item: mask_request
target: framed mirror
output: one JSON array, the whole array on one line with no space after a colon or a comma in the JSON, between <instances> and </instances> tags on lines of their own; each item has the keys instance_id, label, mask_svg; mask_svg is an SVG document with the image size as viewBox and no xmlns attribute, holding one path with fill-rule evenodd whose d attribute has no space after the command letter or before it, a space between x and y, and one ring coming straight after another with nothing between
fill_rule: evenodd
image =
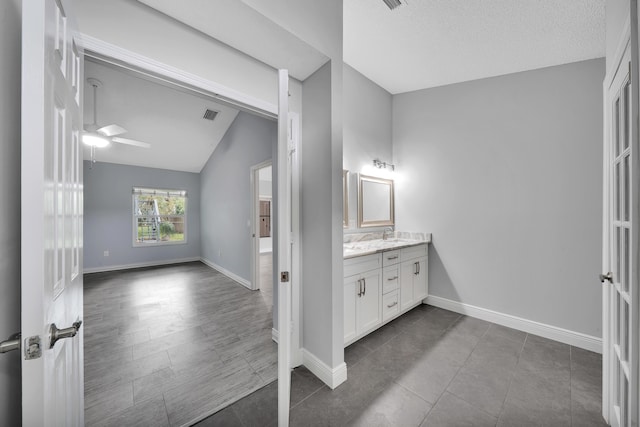
<instances>
[{"instance_id":1,"label":"framed mirror","mask_svg":"<svg viewBox=\"0 0 640 427\"><path fill-rule=\"evenodd\" d=\"M343 170L343 174L342 178L343 182L343 228L348 228L349 224L349 198L348 181L349 174L348 170Z\"/></svg>"},{"instance_id":2,"label":"framed mirror","mask_svg":"<svg viewBox=\"0 0 640 427\"><path fill-rule=\"evenodd\" d=\"M380 178L364 175L359 175L358 182L358 228L385 226L394 226L394 185L393 180Z\"/></svg>"}]
</instances>

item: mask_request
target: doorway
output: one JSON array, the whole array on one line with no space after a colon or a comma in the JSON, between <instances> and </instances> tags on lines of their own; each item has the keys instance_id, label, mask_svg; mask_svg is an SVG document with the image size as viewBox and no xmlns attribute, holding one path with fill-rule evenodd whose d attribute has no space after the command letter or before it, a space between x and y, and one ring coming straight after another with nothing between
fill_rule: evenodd
<instances>
[{"instance_id":1,"label":"doorway","mask_svg":"<svg viewBox=\"0 0 640 427\"><path fill-rule=\"evenodd\" d=\"M131 314L135 321L117 327L122 347L131 347L131 361L110 360L102 367L88 373L89 391L109 391L122 400L126 394L119 393L124 389L133 389L133 406L140 404L149 410L156 402L161 410L164 405L170 425L192 422L211 414L246 394L274 380L277 375L277 346L272 340L273 299L266 300L230 280L234 278L231 268L224 269L220 260L215 258L216 252L223 259L229 255L218 248L208 259L201 255L202 261L223 274L211 274L211 269L194 260L182 258L190 263L171 266L132 265L145 270L122 270L100 273L85 282L98 297L92 301L87 293L86 320L87 343L101 345L100 334L89 334L102 330L91 326L99 320L122 321L119 309L135 305L128 301L118 301L113 292L125 297L127 293L138 300L134 304L146 306ZM99 166L108 154L104 151L96 153L98 163L90 173L105 187L97 194L98 198L112 200L109 209L113 209L116 203L114 198L105 197L109 189L118 186L116 179L98 175L105 171ZM215 373L199 371L197 375L186 374L187 368L197 367L199 363L231 370L243 376L239 381L215 381ZM133 381L133 387L124 386L117 380L105 385L101 378L124 367L127 372L120 377L133 376L136 365L140 367L151 387L145 386L145 381ZM96 409L99 402L114 403L106 393L96 393L86 399L93 416L113 416L116 411L113 407L102 410ZM92 318L92 308L106 299L116 304ZM247 301L250 297L257 307L260 298L268 310L251 309L251 304L233 308L233 302ZM161 246L160 242L147 243L149 239L144 240L152 250L176 250L187 245ZM217 285L219 293L228 297L228 304L206 306L205 301L222 301L212 291ZM99 257L113 259L123 251L106 248L98 253ZM229 398L212 394L224 388L227 383L237 394ZM181 185L160 182L163 178L158 175L154 179L159 188L183 189ZM215 404L199 408L195 405L208 393ZM190 188L187 194L187 215L196 204ZM185 239L188 243L194 241L188 232L193 230L194 221L187 221ZM172 398L176 407L187 407L186 416L170 410ZM197 285L196 294L189 296L185 280ZM135 281L139 285L133 292L122 283ZM173 330L171 340L165 340L157 334ZM98 240L104 242L116 234L112 228L108 233ZM245 204L249 181L246 175L246 189L240 196ZM89 364L96 360L98 351L93 353L86 359ZM86 200L93 194L85 179ZM85 227L91 227L91 223L85 210ZM248 240L246 224L247 215L243 220L243 231ZM174 320L163 316L169 312L177 314ZM164 349L158 347L164 341L173 345ZM244 117L254 116L244 110L237 114ZM178 279L183 285L177 286L169 280ZM197 393L190 398L185 396L189 390ZM118 173L118 180L125 179L126 173ZM161 393L164 404L160 406L158 392ZM244 390L237 387L240 381L245 385ZM270 122L275 132L275 123L270 116ZM136 184L148 187L149 183L139 182ZM222 376L227 379L231 378L228 371ZM231 333L223 337L221 329ZM207 340L211 348L201 346ZM131 131L133 125L122 123ZM244 375L252 369L255 375ZM268 218L273 218L271 205ZM89 235L85 232L85 240L89 243ZM153 300L153 296L160 296L161 300ZM144 156L153 156L147 150ZM151 75L142 80L152 80ZM183 404L175 403L184 398ZM121 424L128 424L123 417ZM261 116L261 122L269 121ZM217 198L215 202L227 202ZM195 346L197 351L188 351ZM234 343L241 345L235 349ZM206 387L215 386L214 390Z\"/></svg>"},{"instance_id":2,"label":"doorway","mask_svg":"<svg viewBox=\"0 0 640 427\"><path fill-rule=\"evenodd\" d=\"M273 173L272 160L267 160L251 167L250 171L251 177L251 189L250 193L252 209L252 262L251 266L252 276L252 289L260 291L266 300L273 300L273 251L274 247L273 230L274 210Z\"/></svg>"}]
</instances>

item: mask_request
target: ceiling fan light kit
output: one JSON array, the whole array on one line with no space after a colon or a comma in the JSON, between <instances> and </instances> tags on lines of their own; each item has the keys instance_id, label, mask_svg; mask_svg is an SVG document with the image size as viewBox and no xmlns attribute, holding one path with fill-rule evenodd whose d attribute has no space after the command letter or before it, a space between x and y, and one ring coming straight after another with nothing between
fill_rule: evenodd
<instances>
[{"instance_id":1,"label":"ceiling fan light kit","mask_svg":"<svg viewBox=\"0 0 640 427\"><path fill-rule=\"evenodd\" d=\"M401 5L401 4L400 0L383 0L386 5L392 10L396 8Z\"/></svg>"},{"instance_id":2,"label":"ceiling fan light kit","mask_svg":"<svg viewBox=\"0 0 640 427\"><path fill-rule=\"evenodd\" d=\"M91 162L95 163L95 148L103 148L109 146L112 142L117 143L144 148L150 148L151 145L148 143L131 139L116 137L127 132L127 130L119 125L113 124L101 127L98 125L97 114L97 89L103 86L102 82L94 78L87 78L87 83L93 87L93 123L85 125L82 139L83 143L91 147Z\"/></svg>"},{"instance_id":3,"label":"ceiling fan light kit","mask_svg":"<svg viewBox=\"0 0 640 427\"><path fill-rule=\"evenodd\" d=\"M94 147L103 148L109 145L109 140L96 132L85 132L82 137L83 143L89 146Z\"/></svg>"}]
</instances>

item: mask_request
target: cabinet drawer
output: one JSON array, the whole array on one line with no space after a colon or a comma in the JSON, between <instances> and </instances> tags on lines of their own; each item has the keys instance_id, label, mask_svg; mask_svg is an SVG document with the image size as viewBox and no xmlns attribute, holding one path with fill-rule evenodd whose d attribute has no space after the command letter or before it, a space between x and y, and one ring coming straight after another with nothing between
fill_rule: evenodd
<instances>
[{"instance_id":1,"label":"cabinet drawer","mask_svg":"<svg viewBox=\"0 0 640 427\"><path fill-rule=\"evenodd\" d=\"M396 264L400 262L400 250L395 250L391 251L387 251L382 253L383 261L383 267Z\"/></svg>"},{"instance_id":2,"label":"cabinet drawer","mask_svg":"<svg viewBox=\"0 0 640 427\"><path fill-rule=\"evenodd\" d=\"M381 266L381 254L372 254L348 259L344 261L344 272L343 276L347 277L358 274L364 273L364 272L380 268Z\"/></svg>"},{"instance_id":3,"label":"cabinet drawer","mask_svg":"<svg viewBox=\"0 0 640 427\"><path fill-rule=\"evenodd\" d=\"M399 310L398 291L396 290L383 296L383 321L387 320L397 314Z\"/></svg>"},{"instance_id":4,"label":"cabinet drawer","mask_svg":"<svg viewBox=\"0 0 640 427\"><path fill-rule=\"evenodd\" d=\"M421 257L427 256L427 244L422 244L415 246L401 249L401 253L400 256L402 261L405 261Z\"/></svg>"},{"instance_id":5,"label":"cabinet drawer","mask_svg":"<svg viewBox=\"0 0 640 427\"><path fill-rule=\"evenodd\" d=\"M382 285L383 289L382 293L385 294L398 288L399 278L399 269L398 265L393 265L395 266L383 268L383 283Z\"/></svg>"}]
</instances>

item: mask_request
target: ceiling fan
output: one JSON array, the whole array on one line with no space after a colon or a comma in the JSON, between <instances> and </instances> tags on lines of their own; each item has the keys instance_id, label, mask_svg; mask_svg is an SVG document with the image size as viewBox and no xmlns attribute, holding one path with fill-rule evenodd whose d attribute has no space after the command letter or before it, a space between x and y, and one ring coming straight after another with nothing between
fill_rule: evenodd
<instances>
[{"instance_id":1,"label":"ceiling fan","mask_svg":"<svg viewBox=\"0 0 640 427\"><path fill-rule=\"evenodd\" d=\"M149 148L152 146L148 143L131 139L118 137L128 131L126 129L116 124L113 124L101 127L97 124L97 89L102 87L102 82L94 78L88 78L87 81L93 88L94 93L93 104L93 123L84 125L84 131L82 139L83 143L91 147L92 151L92 159L95 147L102 148L108 146L111 142L129 145L144 148Z\"/></svg>"}]
</instances>

